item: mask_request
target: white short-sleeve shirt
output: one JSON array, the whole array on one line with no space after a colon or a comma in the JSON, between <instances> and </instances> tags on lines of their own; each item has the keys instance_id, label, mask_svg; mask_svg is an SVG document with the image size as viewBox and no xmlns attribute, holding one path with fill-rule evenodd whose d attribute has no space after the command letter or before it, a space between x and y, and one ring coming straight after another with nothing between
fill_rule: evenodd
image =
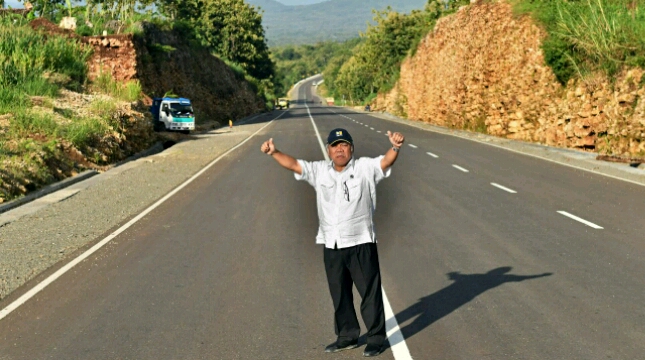
<instances>
[{"instance_id":1,"label":"white short-sleeve shirt","mask_svg":"<svg viewBox=\"0 0 645 360\"><path fill-rule=\"evenodd\" d=\"M391 169L383 172L380 164L383 156L375 158L361 158L356 160L352 158L342 172L336 171L333 166L333 162L324 160L311 162L302 160L298 160L302 170L302 175L295 174L296 180L302 180L306 181L315 188L316 192L319 227L316 239L316 244L323 244L328 248L345 248L366 243L376 242L373 219L373 215L376 208L376 185L383 179L389 177Z\"/></svg>"}]
</instances>

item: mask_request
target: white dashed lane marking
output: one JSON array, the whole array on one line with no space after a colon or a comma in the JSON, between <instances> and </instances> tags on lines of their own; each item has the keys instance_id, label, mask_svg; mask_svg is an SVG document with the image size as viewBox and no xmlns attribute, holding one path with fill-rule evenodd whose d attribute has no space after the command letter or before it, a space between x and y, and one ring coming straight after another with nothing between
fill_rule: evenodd
<instances>
[{"instance_id":1,"label":"white dashed lane marking","mask_svg":"<svg viewBox=\"0 0 645 360\"><path fill-rule=\"evenodd\" d=\"M463 172L467 173L470 171L460 166L453 164L452 166L457 169Z\"/></svg>"},{"instance_id":2,"label":"white dashed lane marking","mask_svg":"<svg viewBox=\"0 0 645 360\"><path fill-rule=\"evenodd\" d=\"M409 144L409 146L416 149L417 148L419 148L417 146L413 144Z\"/></svg>"},{"instance_id":3,"label":"white dashed lane marking","mask_svg":"<svg viewBox=\"0 0 645 360\"><path fill-rule=\"evenodd\" d=\"M604 228L600 226L588 221L564 211L556 211L560 214L582 223L595 229L602 229Z\"/></svg>"},{"instance_id":4,"label":"white dashed lane marking","mask_svg":"<svg viewBox=\"0 0 645 360\"><path fill-rule=\"evenodd\" d=\"M430 152L427 152L428 155L434 158L438 158L438 156Z\"/></svg>"},{"instance_id":5,"label":"white dashed lane marking","mask_svg":"<svg viewBox=\"0 0 645 360\"><path fill-rule=\"evenodd\" d=\"M507 192L515 194L516 193L517 193L516 191L509 188L503 186L496 183L491 183L491 185Z\"/></svg>"}]
</instances>

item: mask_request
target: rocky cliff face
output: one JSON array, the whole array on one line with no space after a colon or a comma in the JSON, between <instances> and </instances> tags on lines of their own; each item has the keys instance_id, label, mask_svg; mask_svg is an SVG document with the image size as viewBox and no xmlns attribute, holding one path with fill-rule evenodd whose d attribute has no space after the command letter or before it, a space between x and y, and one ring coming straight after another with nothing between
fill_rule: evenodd
<instances>
[{"instance_id":1,"label":"rocky cliff face","mask_svg":"<svg viewBox=\"0 0 645 360\"><path fill-rule=\"evenodd\" d=\"M143 24L143 36L119 35L87 38L84 40L94 45L95 50L90 63L90 78L96 77L102 71L110 71L113 77L121 82L137 78L141 83L144 93L150 97L159 97L170 91L175 94L192 100L198 123L217 121L221 124L264 110L264 102L247 83L241 79L221 60L212 55L205 49L190 46L188 40L176 31L161 31L151 24Z\"/></svg>"},{"instance_id":2,"label":"rocky cliff face","mask_svg":"<svg viewBox=\"0 0 645 360\"><path fill-rule=\"evenodd\" d=\"M546 34L527 16L520 17L513 15L510 4L500 3L476 3L440 20L433 31L421 42L414 56L407 59L402 66L400 80L392 91L377 98L374 109L405 115L410 118L444 126L482 131L495 135L563 147L571 147L608 154L635 157L645 157L645 81L643 69L627 69L612 80L601 74L582 80L569 82L566 87L560 85L549 67L545 64L540 45Z\"/></svg>"}]
</instances>

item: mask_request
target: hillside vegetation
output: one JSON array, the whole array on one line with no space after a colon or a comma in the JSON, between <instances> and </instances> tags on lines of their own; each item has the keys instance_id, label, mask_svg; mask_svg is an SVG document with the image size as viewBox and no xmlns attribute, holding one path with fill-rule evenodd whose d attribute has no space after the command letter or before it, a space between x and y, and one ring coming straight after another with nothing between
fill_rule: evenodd
<instances>
[{"instance_id":1,"label":"hillside vegetation","mask_svg":"<svg viewBox=\"0 0 645 360\"><path fill-rule=\"evenodd\" d=\"M548 34L542 45L546 62L550 65L558 79L563 84L572 78L579 78L599 69L612 77L625 66L645 67L645 5L642 1L630 0L585 0L565 1L561 0L539 1L523 1L515 0L513 4L517 13L530 15L544 27Z\"/></svg>"},{"instance_id":2,"label":"hillside vegetation","mask_svg":"<svg viewBox=\"0 0 645 360\"><path fill-rule=\"evenodd\" d=\"M324 72L326 78L330 78L334 76L334 69L337 71L343 63L349 59L353 53L353 49L362 41L359 37L342 42L321 42L314 45L289 45L281 47L275 47L271 49L272 58L276 64L276 85L279 89L281 94L285 94L289 90L290 86L307 77Z\"/></svg>"},{"instance_id":3,"label":"hillside vegetation","mask_svg":"<svg viewBox=\"0 0 645 360\"><path fill-rule=\"evenodd\" d=\"M139 3L118 0L106 1L90 0L83 5L74 7L59 0L34 1L34 10L26 17L0 11L0 153L0 203L14 198L87 169L103 170L115 163L149 147L157 140L145 102L149 102L149 96L162 96L167 93L190 97L195 101L198 126L211 126L264 110L274 97L274 68L264 36L261 15L242 0L154 1L156 11L138 9L138 5L152 5L151 1ZM75 18L77 26L75 32L54 26L64 17ZM108 36L86 37L107 32Z\"/></svg>"},{"instance_id":4,"label":"hillside vegetation","mask_svg":"<svg viewBox=\"0 0 645 360\"><path fill-rule=\"evenodd\" d=\"M541 44L546 63L551 67L558 80L563 84L570 80L583 78L595 72L600 71L610 76L628 66L645 67L645 6L634 0L556 0L536 1L514 0L512 3L517 16L528 15L544 28L547 35ZM402 61L407 57L414 55L420 40L430 33L439 19L455 12L461 7L469 5L471 1L457 0L428 0L424 9L405 14L392 10L377 12L373 24L367 26L360 42L352 50L352 55L340 64L330 60L325 63L325 82L331 94L339 97L344 96L356 105L368 102L378 93L390 90L398 79ZM326 59L337 59L336 53L328 54ZM293 67L300 68L295 63Z\"/></svg>"}]
</instances>

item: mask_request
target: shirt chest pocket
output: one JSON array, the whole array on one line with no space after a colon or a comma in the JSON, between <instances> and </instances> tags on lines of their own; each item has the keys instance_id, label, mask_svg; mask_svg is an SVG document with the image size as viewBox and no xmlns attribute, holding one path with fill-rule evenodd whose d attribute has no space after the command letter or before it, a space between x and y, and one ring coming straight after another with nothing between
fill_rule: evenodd
<instances>
[{"instance_id":1,"label":"shirt chest pocket","mask_svg":"<svg viewBox=\"0 0 645 360\"><path fill-rule=\"evenodd\" d=\"M351 203L355 203L355 202L359 201L362 195L361 182L359 179L350 179L343 183L345 200Z\"/></svg>"},{"instance_id":2,"label":"shirt chest pocket","mask_svg":"<svg viewBox=\"0 0 645 360\"><path fill-rule=\"evenodd\" d=\"M336 184L332 181L324 181L320 183L320 191L322 195L323 200L326 202L330 203L334 201L335 194L336 188Z\"/></svg>"}]
</instances>

